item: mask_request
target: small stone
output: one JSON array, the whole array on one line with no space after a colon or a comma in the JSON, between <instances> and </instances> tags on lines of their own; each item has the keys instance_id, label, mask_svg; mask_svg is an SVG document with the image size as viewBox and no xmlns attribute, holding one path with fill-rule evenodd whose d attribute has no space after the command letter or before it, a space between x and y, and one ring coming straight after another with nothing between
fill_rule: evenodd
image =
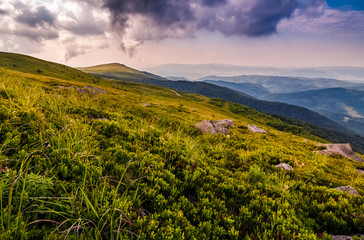
<instances>
[{"instance_id":1,"label":"small stone","mask_svg":"<svg viewBox=\"0 0 364 240\"><path fill-rule=\"evenodd\" d=\"M96 87L90 86L85 86L86 89L90 89L99 93L108 93L104 90Z\"/></svg>"},{"instance_id":2,"label":"small stone","mask_svg":"<svg viewBox=\"0 0 364 240\"><path fill-rule=\"evenodd\" d=\"M264 134L268 133L268 132L258 127L259 126L249 124L248 126L248 130L254 133L262 133Z\"/></svg>"},{"instance_id":3,"label":"small stone","mask_svg":"<svg viewBox=\"0 0 364 240\"><path fill-rule=\"evenodd\" d=\"M76 88L77 92L81 94L87 94L92 93L90 94L94 94L96 93L92 91L87 89L80 88Z\"/></svg>"},{"instance_id":4,"label":"small stone","mask_svg":"<svg viewBox=\"0 0 364 240\"><path fill-rule=\"evenodd\" d=\"M352 240L353 238L352 236L340 235L331 235L332 239L335 240ZM360 239L364 240L364 235L362 235L361 234Z\"/></svg>"},{"instance_id":5,"label":"small stone","mask_svg":"<svg viewBox=\"0 0 364 240\"><path fill-rule=\"evenodd\" d=\"M353 160L359 162L364 162L364 160L353 151L349 143L345 144L320 144L319 142L318 146L325 146L326 148L326 149L319 151L317 153L329 155L334 154L338 154Z\"/></svg>"},{"instance_id":6,"label":"small stone","mask_svg":"<svg viewBox=\"0 0 364 240\"><path fill-rule=\"evenodd\" d=\"M281 163L277 165L274 166L277 168L279 168L286 171L291 171L295 169L289 165L285 163Z\"/></svg>"},{"instance_id":7,"label":"small stone","mask_svg":"<svg viewBox=\"0 0 364 240\"><path fill-rule=\"evenodd\" d=\"M215 134L221 133L226 134L229 132L228 127L232 127L235 125L234 124L233 120L227 119L223 119L225 120L218 120L214 121L204 120L201 122L195 124L194 126L199 129L201 133L206 134L206 133Z\"/></svg>"},{"instance_id":8,"label":"small stone","mask_svg":"<svg viewBox=\"0 0 364 240\"><path fill-rule=\"evenodd\" d=\"M335 188L334 189L344 192L346 192L353 196L355 195L360 196L361 196L357 191L356 189L351 186L347 185L349 186L342 186Z\"/></svg>"}]
</instances>

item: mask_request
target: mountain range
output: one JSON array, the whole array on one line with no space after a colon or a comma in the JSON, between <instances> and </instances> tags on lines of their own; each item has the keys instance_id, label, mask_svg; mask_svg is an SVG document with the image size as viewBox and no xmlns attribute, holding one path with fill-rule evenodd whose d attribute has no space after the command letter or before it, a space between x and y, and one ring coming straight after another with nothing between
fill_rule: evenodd
<instances>
[{"instance_id":1,"label":"mountain range","mask_svg":"<svg viewBox=\"0 0 364 240\"><path fill-rule=\"evenodd\" d=\"M283 102L307 108L319 113L352 130L364 136L364 91L359 91L351 89L339 88L329 88L325 89L307 91L290 93L279 93L267 95L263 97L265 100Z\"/></svg>"},{"instance_id":2,"label":"mountain range","mask_svg":"<svg viewBox=\"0 0 364 240\"><path fill-rule=\"evenodd\" d=\"M301 91L305 91L322 89L329 88L346 88L355 89L364 87L364 83L356 83L348 81L343 81L334 79L322 78L314 78L292 77L271 76L249 75L243 75L239 76L231 76L227 77L219 76L208 76L197 80L207 82L222 86L226 86L234 89L238 90L240 84L241 84L240 91L244 92L244 89L247 83L254 84L265 90L268 93L289 93ZM251 95L256 97L261 94L259 90L256 94L254 91L250 91ZM229 86L226 84L230 84Z\"/></svg>"},{"instance_id":3,"label":"mountain range","mask_svg":"<svg viewBox=\"0 0 364 240\"><path fill-rule=\"evenodd\" d=\"M143 70L160 75L167 78L172 77L178 77L176 78L184 77L190 80L196 80L210 75L223 76L255 75L299 77L314 78L329 78L336 79L359 82L364 82L364 67L280 67L282 68L274 67L256 67L220 64L167 64L158 66L146 68Z\"/></svg>"},{"instance_id":4,"label":"mountain range","mask_svg":"<svg viewBox=\"0 0 364 240\"><path fill-rule=\"evenodd\" d=\"M236 90L253 96L259 99L278 102L286 103L307 108L315 112L319 113L341 125L363 136L364 134L364 90L364 84L332 79L318 79L287 77L261 76L247 76L242 76L227 77L215 76L210 76L200 79L202 81Z\"/></svg>"}]
</instances>

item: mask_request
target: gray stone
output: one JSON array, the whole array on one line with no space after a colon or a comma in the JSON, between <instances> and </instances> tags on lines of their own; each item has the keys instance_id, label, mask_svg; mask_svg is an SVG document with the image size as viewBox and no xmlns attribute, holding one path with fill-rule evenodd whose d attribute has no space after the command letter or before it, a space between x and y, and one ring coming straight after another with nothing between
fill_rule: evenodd
<instances>
[{"instance_id":1,"label":"gray stone","mask_svg":"<svg viewBox=\"0 0 364 240\"><path fill-rule=\"evenodd\" d=\"M332 235L333 240L352 240L353 238L352 236L340 235ZM359 236L361 240L364 240L364 235L360 235L362 236Z\"/></svg>"},{"instance_id":2,"label":"gray stone","mask_svg":"<svg viewBox=\"0 0 364 240\"><path fill-rule=\"evenodd\" d=\"M214 121L204 120L201 122L195 124L194 126L199 129L201 133L206 134L206 133L215 134L221 133L225 134L229 133L228 127L234 127L234 123L233 120L227 119L223 119L225 120L218 120Z\"/></svg>"},{"instance_id":3,"label":"gray stone","mask_svg":"<svg viewBox=\"0 0 364 240\"><path fill-rule=\"evenodd\" d=\"M359 162L364 162L364 160L353 151L349 143L345 144L318 144L318 146L324 146L327 148L318 152L318 153L323 154L329 155L334 154L338 154L353 160Z\"/></svg>"},{"instance_id":4,"label":"gray stone","mask_svg":"<svg viewBox=\"0 0 364 240\"><path fill-rule=\"evenodd\" d=\"M277 168L279 168L286 171L291 171L295 169L289 165L285 163L281 163L277 165L274 166Z\"/></svg>"},{"instance_id":5,"label":"gray stone","mask_svg":"<svg viewBox=\"0 0 364 240\"><path fill-rule=\"evenodd\" d=\"M92 91L87 89L80 88L76 88L77 92L81 94L87 94L92 93L90 94L94 94L96 93Z\"/></svg>"},{"instance_id":6,"label":"gray stone","mask_svg":"<svg viewBox=\"0 0 364 240\"><path fill-rule=\"evenodd\" d=\"M249 123L248 128L248 130L255 133L264 133L264 134L268 133L268 132L262 129L255 125L250 125Z\"/></svg>"},{"instance_id":7,"label":"gray stone","mask_svg":"<svg viewBox=\"0 0 364 240\"><path fill-rule=\"evenodd\" d=\"M335 188L334 189L344 192L346 192L353 196L355 195L360 196L361 196L357 191L356 189L351 186L347 185L349 186L342 186Z\"/></svg>"},{"instance_id":8,"label":"gray stone","mask_svg":"<svg viewBox=\"0 0 364 240\"><path fill-rule=\"evenodd\" d=\"M83 88L90 89L99 93L108 93L104 90L96 87L90 86L86 86Z\"/></svg>"}]
</instances>

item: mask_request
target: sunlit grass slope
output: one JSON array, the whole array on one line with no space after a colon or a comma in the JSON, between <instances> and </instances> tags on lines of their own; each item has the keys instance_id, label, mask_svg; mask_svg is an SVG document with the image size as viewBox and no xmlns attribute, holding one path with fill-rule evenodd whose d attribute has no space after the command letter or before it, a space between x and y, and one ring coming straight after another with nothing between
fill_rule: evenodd
<instances>
[{"instance_id":1,"label":"sunlit grass slope","mask_svg":"<svg viewBox=\"0 0 364 240\"><path fill-rule=\"evenodd\" d=\"M65 79L66 80L73 80L87 82L95 82L99 79L96 77L85 73L85 72L63 65L34 58L29 56L18 54L4 52L0 52L0 67L17 71L39 75Z\"/></svg>"},{"instance_id":2,"label":"sunlit grass slope","mask_svg":"<svg viewBox=\"0 0 364 240\"><path fill-rule=\"evenodd\" d=\"M112 63L110 64L105 64L89 67L82 67L78 68L78 69L87 73L96 74L111 77L117 78L132 79L141 80L149 78L142 72L137 70L118 63Z\"/></svg>"},{"instance_id":3,"label":"sunlit grass slope","mask_svg":"<svg viewBox=\"0 0 364 240\"><path fill-rule=\"evenodd\" d=\"M116 63L112 63L108 64L104 64L90 67L80 67L79 69L86 72L95 73L101 73L112 72L117 73L115 72L125 73L129 73L141 75L145 75L143 73L137 70L126 66L122 64Z\"/></svg>"},{"instance_id":4,"label":"sunlit grass slope","mask_svg":"<svg viewBox=\"0 0 364 240\"><path fill-rule=\"evenodd\" d=\"M100 79L98 84L86 83L81 79L58 78L21 72L0 68L0 239L317 239L320 235L362 233L364 229L364 198L340 192L331 188L344 185L351 185L364 195L364 177L355 171L359 168L364 169L364 165L339 156L324 156L314 152L320 148L315 145L320 139L307 133L301 128L285 124L279 120L240 105L196 95L172 91L168 89L141 84ZM230 129L230 137L223 135L201 135L192 125L204 119L214 119L232 118L236 126ZM256 124L271 133L267 134L250 133L246 128L247 124ZM278 171L273 165L280 162L288 163L296 169L291 172ZM108 93L78 91L91 87L102 89ZM282 132L272 128L279 125Z\"/></svg>"}]
</instances>

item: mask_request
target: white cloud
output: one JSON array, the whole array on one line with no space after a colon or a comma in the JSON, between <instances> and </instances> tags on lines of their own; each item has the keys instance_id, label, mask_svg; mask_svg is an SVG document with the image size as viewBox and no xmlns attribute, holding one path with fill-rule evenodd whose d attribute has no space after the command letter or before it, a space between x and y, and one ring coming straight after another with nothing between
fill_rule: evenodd
<instances>
[{"instance_id":1,"label":"white cloud","mask_svg":"<svg viewBox=\"0 0 364 240\"><path fill-rule=\"evenodd\" d=\"M334 9L331 9L326 6L324 9L321 9L321 14L314 16L307 14L297 9L292 17L292 18L283 20L278 26L278 31L289 32L304 33L316 35L323 35L333 37L347 38L351 38L355 37L364 38L364 11L342 11Z\"/></svg>"},{"instance_id":2,"label":"white cloud","mask_svg":"<svg viewBox=\"0 0 364 240\"><path fill-rule=\"evenodd\" d=\"M91 6L84 2L80 2L71 0L56 0L52 1L46 0L41 1L37 0L5 0L0 3L0 8L3 12L0 15L0 38L3 43L0 47L0 50L19 52L23 52L28 54L41 52L50 49L50 46L56 46L62 54L67 60L80 54L84 54L94 47L105 45L108 41L106 33L109 19L108 13L95 7ZM74 39L71 41L66 41L66 39Z\"/></svg>"}]
</instances>

